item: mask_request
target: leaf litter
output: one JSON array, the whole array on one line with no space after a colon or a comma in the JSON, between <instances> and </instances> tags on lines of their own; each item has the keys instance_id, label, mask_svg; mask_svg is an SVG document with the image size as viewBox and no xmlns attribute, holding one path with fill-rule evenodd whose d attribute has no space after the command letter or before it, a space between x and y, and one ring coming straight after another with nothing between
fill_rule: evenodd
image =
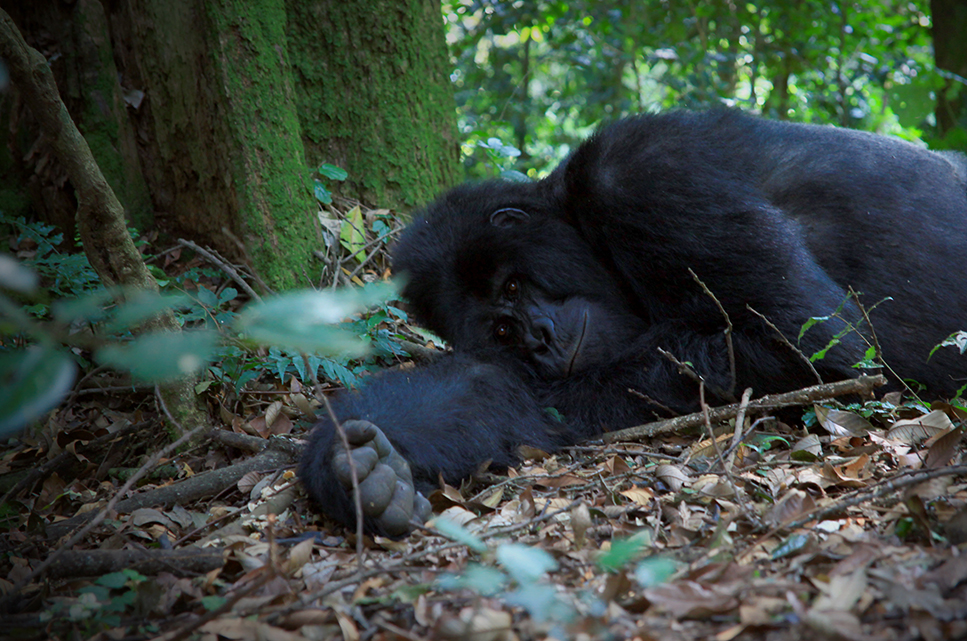
<instances>
[{"instance_id":1,"label":"leaf litter","mask_svg":"<svg viewBox=\"0 0 967 641\"><path fill-rule=\"evenodd\" d=\"M0 457L0 489L6 494L0 534L4 637L60 639L394 639L716 639L954 639L967 637L967 471L964 459L964 411L958 406L885 403L862 406L815 405L813 428L793 411L778 418L750 410L736 439L734 423L722 423L713 441L706 432L668 433L638 442L589 443L551 455L528 449L521 465L504 472L488 470L461 487L443 486L430 496L436 518L404 540L364 539L360 558L353 533L315 514L294 478L293 466L315 405L310 391L292 377L241 394L242 403L218 405L222 426L206 444L167 455L91 530L67 548L64 543L116 496L131 468L166 445L159 418L143 393L69 404ZM262 456L269 464L238 469ZM56 553L49 570L36 570Z\"/></svg>"}]
</instances>

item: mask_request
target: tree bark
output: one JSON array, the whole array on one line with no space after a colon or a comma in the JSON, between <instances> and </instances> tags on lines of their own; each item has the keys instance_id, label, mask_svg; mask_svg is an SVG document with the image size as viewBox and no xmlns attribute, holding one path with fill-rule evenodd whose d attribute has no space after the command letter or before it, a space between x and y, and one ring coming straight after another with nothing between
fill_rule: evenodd
<instances>
[{"instance_id":1,"label":"tree bark","mask_svg":"<svg viewBox=\"0 0 967 641\"><path fill-rule=\"evenodd\" d=\"M53 75L44 56L27 44L8 14L0 9L0 58L6 62L12 81L19 89L37 121L40 129L47 138L74 187L78 203L76 221L82 244L89 261L105 285L158 291L157 283L148 271L126 227L123 208L100 169L87 142L76 127L59 95ZM180 421L203 422L203 417L194 405L193 387L190 382L182 381L162 388L162 395L167 405ZM181 331L171 311L167 309L145 324L147 330Z\"/></svg>"},{"instance_id":2,"label":"tree bark","mask_svg":"<svg viewBox=\"0 0 967 641\"><path fill-rule=\"evenodd\" d=\"M306 155L312 168L324 161L342 167L350 174L346 183L337 186L338 193L381 206L404 209L426 202L458 179L459 148L456 133L455 101L449 79L450 66L445 44L441 9L438 0L371 0L367 2L347 2L343 0L286 0L288 45L291 56Z\"/></svg>"}]
</instances>

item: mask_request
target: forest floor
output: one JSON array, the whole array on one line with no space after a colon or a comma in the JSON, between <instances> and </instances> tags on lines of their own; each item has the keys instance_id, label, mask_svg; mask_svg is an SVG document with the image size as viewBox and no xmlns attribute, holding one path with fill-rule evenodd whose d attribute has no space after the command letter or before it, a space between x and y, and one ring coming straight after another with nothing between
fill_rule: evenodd
<instances>
[{"instance_id":1,"label":"forest floor","mask_svg":"<svg viewBox=\"0 0 967 641\"><path fill-rule=\"evenodd\" d=\"M464 639L478 641L525 639L749 639L942 640L967 638L967 472L961 407L939 403L929 406L895 393L847 406L831 400L771 413L748 410L736 436L735 419L716 425L714 443L706 425L631 442L592 442L551 455L529 450L520 466L500 475L487 471L467 487L442 487L430 497L437 518L403 540L364 539L316 514L294 477L294 465L317 403L295 377L272 377L267 371L238 394L208 392L214 430L185 451L169 451L163 413L151 387L137 387L95 370L41 426L12 441L0 456L0 637L26 639L180 640ZM127 482L140 469L148 474L135 484Z\"/></svg>"}]
</instances>

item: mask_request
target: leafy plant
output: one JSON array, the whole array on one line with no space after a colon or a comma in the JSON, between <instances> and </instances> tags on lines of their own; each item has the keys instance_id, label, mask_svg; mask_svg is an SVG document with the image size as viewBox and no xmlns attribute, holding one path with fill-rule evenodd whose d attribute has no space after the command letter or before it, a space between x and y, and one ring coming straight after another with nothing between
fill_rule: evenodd
<instances>
[{"instance_id":1,"label":"leafy plant","mask_svg":"<svg viewBox=\"0 0 967 641\"><path fill-rule=\"evenodd\" d=\"M229 306L238 293L229 287L217 294L201 286L195 295L97 290L72 299L56 301L49 310L50 321L39 322L8 296L0 293L0 308L5 320L0 332L0 437L15 432L59 403L72 386L75 374L74 354L62 346L92 352L98 362L131 373L137 380L155 382L194 374L217 360L210 368L215 380L232 384L236 391L267 369L251 348L258 345L278 346L275 368L278 372L284 349L290 354L285 365L306 376L305 362L347 385L354 384L356 373L348 369L347 362L367 355L371 343L384 353L396 352L386 330L362 321L341 322L368 305L383 303L382 319L389 318L391 308L384 303L395 291L393 284L381 283L364 288L334 292L293 292L248 305L237 315ZM30 271L6 256L0 264L0 288L28 297L40 295L38 279ZM141 324L161 309L176 309L184 330L177 333L150 332L134 334ZM89 327L90 333L73 332L74 327ZM367 342L359 339L368 333L371 337Z\"/></svg>"},{"instance_id":2,"label":"leafy plant","mask_svg":"<svg viewBox=\"0 0 967 641\"><path fill-rule=\"evenodd\" d=\"M332 164L324 163L318 167L313 177L314 185L314 194L317 200L324 205L328 205L332 203L332 194L330 190L328 181L336 181L340 182L346 180L348 173L344 170Z\"/></svg>"},{"instance_id":3,"label":"leafy plant","mask_svg":"<svg viewBox=\"0 0 967 641\"><path fill-rule=\"evenodd\" d=\"M139 615L143 617L150 609L152 599L148 591L142 590L148 579L133 569L125 569L120 571L101 576L90 585L80 588L77 599L56 599L52 606L40 615L41 622L59 623L65 620L76 624L80 624L87 636L110 629L121 627L121 615Z\"/></svg>"}]
</instances>

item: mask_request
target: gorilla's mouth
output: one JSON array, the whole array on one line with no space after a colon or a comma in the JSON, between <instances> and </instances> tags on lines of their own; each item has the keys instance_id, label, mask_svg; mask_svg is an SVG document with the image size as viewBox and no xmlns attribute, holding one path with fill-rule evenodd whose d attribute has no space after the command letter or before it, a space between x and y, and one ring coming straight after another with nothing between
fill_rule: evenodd
<instances>
[{"instance_id":1,"label":"gorilla's mouth","mask_svg":"<svg viewBox=\"0 0 967 641\"><path fill-rule=\"evenodd\" d=\"M575 341L565 374L565 377L570 376L574 369L575 363L581 351L581 348L585 338L588 326L589 318L589 313L587 309L585 309L582 314L582 324L580 333Z\"/></svg>"}]
</instances>

